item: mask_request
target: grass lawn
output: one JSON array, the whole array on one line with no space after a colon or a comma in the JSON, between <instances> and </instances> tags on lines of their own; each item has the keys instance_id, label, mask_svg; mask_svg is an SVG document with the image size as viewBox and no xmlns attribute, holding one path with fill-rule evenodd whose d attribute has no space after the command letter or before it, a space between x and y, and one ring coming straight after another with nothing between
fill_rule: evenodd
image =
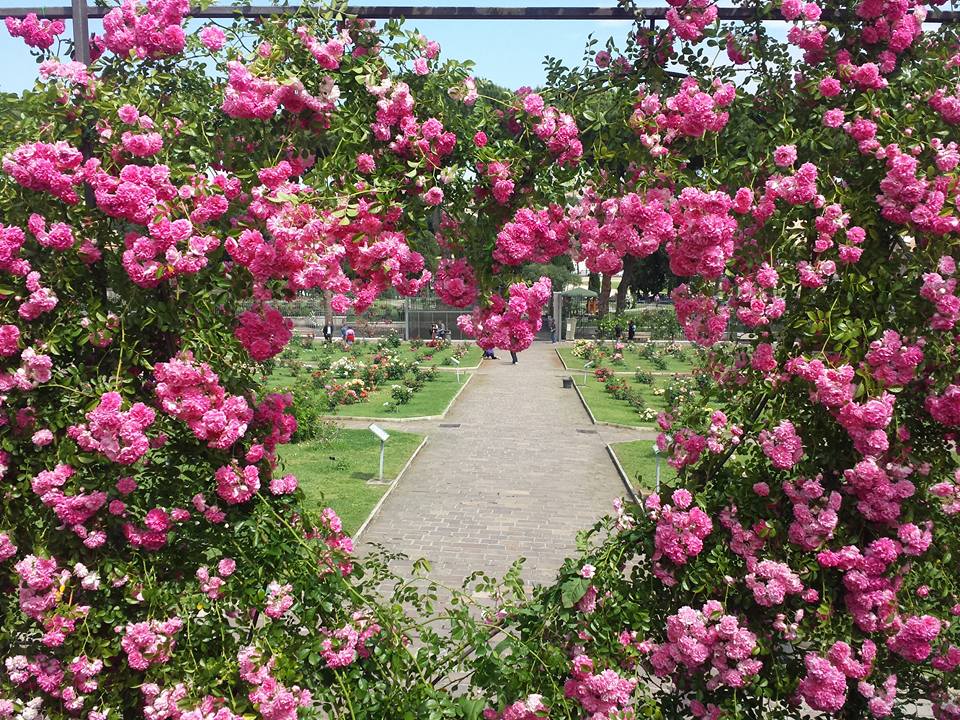
<instances>
[{"instance_id":1,"label":"grass lawn","mask_svg":"<svg viewBox=\"0 0 960 720\"><path fill-rule=\"evenodd\" d=\"M340 406L336 410L335 415L389 419L428 416L433 416L442 414L463 383L467 382L469 373L461 372L459 384L455 372L438 373L436 379L426 383L422 389L415 393L410 401L389 413L383 403L391 399L391 382L386 382L376 391L370 394L366 402Z\"/></svg>"},{"instance_id":2,"label":"grass lawn","mask_svg":"<svg viewBox=\"0 0 960 720\"><path fill-rule=\"evenodd\" d=\"M656 455L654 451L655 442L647 440L614 443L612 447L620 463L627 475L636 487L648 491L654 491L656 487ZM667 458L661 455L660 463L661 485L668 487L676 477L676 471L667 462Z\"/></svg>"},{"instance_id":3,"label":"grass lawn","mask_svg":"<svg viewBox=\"0 0 960 720\"><path fill-rule=\"evenodd\" d=\"M671 356L665 357L666 368L662 370L654 366L649 360L642 358L635 352L626 351L624 355L623 363L619 365L612 364L608 356L601 361L600 365L610 368L616 372L634 372L638 367L646 371L656 373L690 373L694 366L693 360L680 360ZM574 355L572 346L558 349L568 369L582 369L586 361ZM597 363L595 362L592 368L597 367Z\"/></svg>"},{"instance_id":4,"label":"grass lawn","mask_svg":"<svg viewBox=\"0 0 960 720\"><path fill-rule=\"evenodd\" d=\"M331 506L339 515L347 532L352 534L357 530L386 490L388 485L367 484L368 480L377 476L379 462L379 441L366 429L343 429L331 443L314 441L282 446L280 452L284 470L296 475L307 499L308 508L319 510ZM395 478L424 438L420 435L392 431L386 444L384 464L384 478L389 481Z\"/></svg>"},{"instance_id":5,"label":"grass lawn","mask_svg":"<svg viewBox=\"0 0 960 720\"><path fill-rule=\"evenodd\" d=\"M643 420L636 410L628 402L614 398L611 394L606 392L604 385L596 380L590 373L587 377L587 383L583 385L583 376L575 373L573 377L597 422L604 422L630 426L650 426L653 421ZM655 387L662 386L666 382L660 383L656 382L652 385L642 385L631 383L632 388L642 394L647 403L647 407L659 410L665 409L663 395L654 395L652 391Z\"/></svg>"}]
</instances>

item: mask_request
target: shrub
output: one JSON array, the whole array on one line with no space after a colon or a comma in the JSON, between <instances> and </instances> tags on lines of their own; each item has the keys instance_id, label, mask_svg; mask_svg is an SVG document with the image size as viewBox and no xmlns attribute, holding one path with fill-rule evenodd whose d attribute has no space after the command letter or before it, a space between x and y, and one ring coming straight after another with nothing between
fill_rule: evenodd
<instances>
[{"instance_id":1,"label":"shrub","mask_svg":"<svg viewBox=\"0 0 960 720\"><path fill-rule=\"evenodd\" d=\"M402 405L408 403L412 398L414 394L413 390L405 385L397 384L391 385L391 398L396 405Z\"/></svg>"},{"instance_id":2,"label":"shrub","mask_svg":"<svg viewBox=\"0 0 960 720\"><path fill-rule=\"evenodd\" d=\"M651 373L641 369L638 367L634 375L634 381L640 384L650 385L654 382L654 377Z\"/></svg>"}]
</instances>

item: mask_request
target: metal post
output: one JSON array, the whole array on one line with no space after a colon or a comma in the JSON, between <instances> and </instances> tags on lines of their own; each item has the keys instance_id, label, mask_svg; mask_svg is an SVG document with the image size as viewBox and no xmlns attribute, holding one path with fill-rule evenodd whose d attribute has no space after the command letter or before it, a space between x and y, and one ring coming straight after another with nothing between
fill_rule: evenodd
<instances>
[{"instance_id":1,"label":"metal post","mask_svg":"<svg viewBox=\"0 0 960 720\"><path fill-rule=\"evenodd\" d=\"M404 298L404 312L405 334L405 338L408 342L411 339L410 334L410 298Z\"/></svg>"},{"instance_id":2,"label":"metal post","mask_svg":"<svg viewBox=\"0 0 960 720\"><path fill-rule=\"evenodd\" d=\"M656 492L659 496L660 491L661 471L661 458L658 451L655 446L656 462Z\"/></svg>"},{"instance_id":3,"label":"metal post","mask_svg":"<svg viewBox=\"0 0 960 720\"><path fill-rule=\"evenodd\" d=\"M379 462L379 473L378 477L379 481L383 482L384 468L384 463L385 441L381 439L381 444Z\"/></svg>"},{"instance_id":4,"label":"metal post","mask_svg":"<svg viewBox=\"0 0 960 720\"><path fill-rule=\"evenodd\" d=\"M87 4L87 0L72 0L72 16L74 43L74 60L82 63L86 65L90 63L91 59L90 46L90 38L88 18L89 9Z\"/></svg>"},{"instance_id":5,"label":"metal post","mask_svg":"<svg viewBox=\"0 0 960 720\"><path fill-rule=\"evenodd\" d=\"M561 292L553 292L553 311L556 330L556 336L559 341L564 339L562 311L562 296Z\"/></svg>"}]
</instances>

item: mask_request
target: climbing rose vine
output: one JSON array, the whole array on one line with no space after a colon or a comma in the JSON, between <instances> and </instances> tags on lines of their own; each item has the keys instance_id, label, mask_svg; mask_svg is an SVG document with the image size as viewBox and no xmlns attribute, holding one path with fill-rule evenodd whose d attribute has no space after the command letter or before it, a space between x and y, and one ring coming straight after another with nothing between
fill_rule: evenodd
<instances>
[{"instance_id":1,"label":"climbing rose vine","mask_svg":"<svg viewBox=\"0 0 960 720\"><path fill-rule=\"evenodd\" d=\"M19 98L0 98L5 132L0 140L0 453L1 717L200 719L327 717L591 718L660 717L892 717L917 703L938 718L960 718L958 552L960 380L956 375L958 164L960 42L954 29L926 29L922 3L761 3L788 21L785 47L758 23L720 27L710 3L673 2L664 27L638 26L621 52L612 42L572 70L550 60L545 88L506 91L481 81L421 34L304 7L297 15L185 31L186 1L125 2L107 12L90 67L59 58L52 50L64 27L32 17L6 23L41 59L39 85ZM522 282L524 267L568 256L607 276L657 253L683 281L672 294L685 335L713 352L697 403L681 403L659 417L658 448L679 473L675 486L635 504L618 501L550 586L523 593L518 565L503 580L473 578L494 606L478 607L468 592L443 612L445 635L433 631L434 595L394 576L378 553L360 562L334 511L308 512L277 451L297 430L290 397L265 391L262 372L292 337L274 303L306 290L322 292L335 312L364 311L387 289L406 296L428 289L464 312L457 323L484 347L523 351L533 341L552 290L548 278ZM751 332L733 352L719 344L737 321ZM726 62L705 62L696 43L726 51Z\"/></svg>"}]
</instances>

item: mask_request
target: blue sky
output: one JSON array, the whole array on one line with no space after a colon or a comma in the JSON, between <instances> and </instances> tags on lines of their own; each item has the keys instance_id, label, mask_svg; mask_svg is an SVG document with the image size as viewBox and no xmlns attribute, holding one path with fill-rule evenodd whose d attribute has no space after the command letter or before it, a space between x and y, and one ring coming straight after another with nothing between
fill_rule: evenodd
<instances>
[{"instance_id":1,"label":"blue sky","mask_svg":"<svg viewBox=\"0 0 960 720\"><path fill-rule=\"evenodd\" d=\"M408 23L441 44L444 56L475 60L476 74L511 89L526 85L534 86L542 82L544 75L542 64L543 57L549 54L572 64L579 63L587 36L592 33L602 41L613 35L620 45L632 25L624 21L599 21L593 22L568 20L540 21L487 20L467 21L424 20ZM32 85L36 77L36 63L21 40L10 38L5 28L0 27L0 90L18 92ZM533 0L371 0L366 0L355 4L398 5L466 5L529 6L539 4ZM570 6L616 6L615 0L553 0L540 4ZM0 0L0 17L3 7L22 6L38 0ZM69 0L54 0L53 4L68 4ZM68 23L67 36L72 32Z\"/></svg>"}]
</instances>

